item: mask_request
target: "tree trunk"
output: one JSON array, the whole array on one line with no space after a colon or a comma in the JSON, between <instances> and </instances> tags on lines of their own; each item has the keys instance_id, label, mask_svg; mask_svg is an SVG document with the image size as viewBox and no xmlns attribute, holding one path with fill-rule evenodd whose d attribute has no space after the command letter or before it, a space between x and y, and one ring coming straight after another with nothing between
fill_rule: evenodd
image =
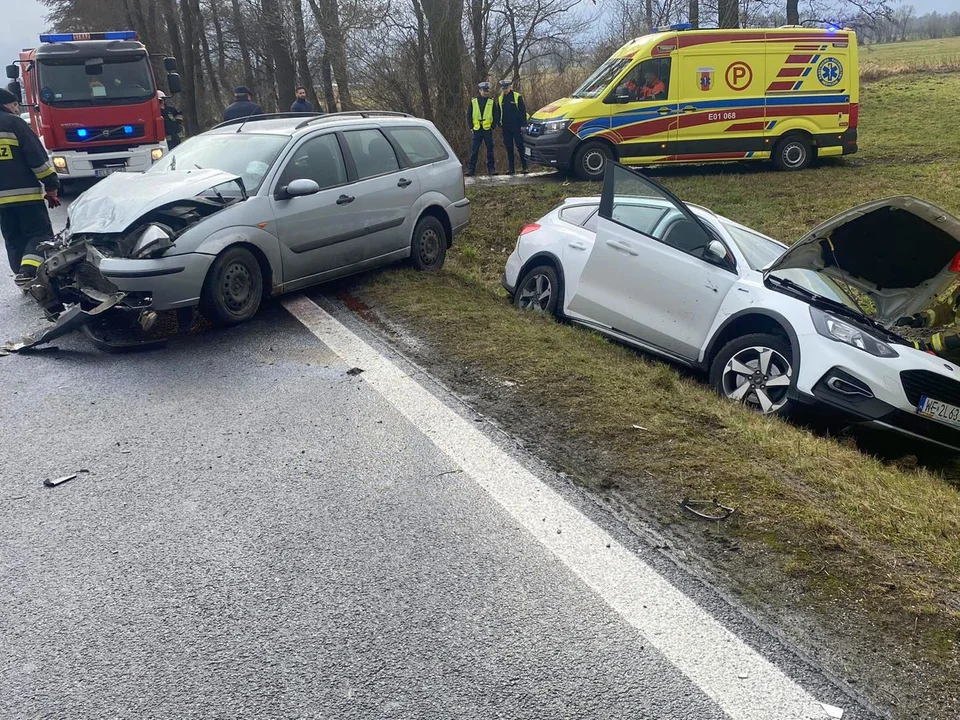
<instances>
[{"instance_id":1,"label":"tree trunk","mask_svg":"<svg viewBox=\"0 0 960 720\"><path fill-rule=\"evenodd\" d=\"M646 28L647 32L652 32L654 26L653 15L653 0L646 0L646 5L645 9L646 15Z\"/></svg>"},{"instance_id":2,"label":"tree trunk","mask_svg":"<svg viewBox=\"0 0 960 720\"><path fill-rule=\"evenodd\" d=\"M448 139L461 141L458 144L462 151L466 145L466 130L464 118L464 86L461 60L463 8L463 0L422 0L423 10L429 24L429 37L435 63L438 89L437 108L437 120L440 130Z\"/></svg>"},{"instance_id":3,"label":"tree trunk","mask_svg":"<svg viewBox=\"0 0 960 720\"><path fill-rule=\"evenodd\" d=\"M349 86L349 76L344 38L339 17L338 0L318 0L308 0L324 40L325 52L329 57L337 87L340 105L343 110L353 110L353 104Z\"/></svg>"},{"instance_id":4,"label":"tree trunk","mask_svg":"<svg viewBox=\"0 0 960 720\"><path fill-rule=\"evenodd\" d=\"M309 65L305 35L305 25L302 4L302 0L292 0L295 24L295 35L299 81L306 87L309 100L317 107L319 103Z\"/></svg>"},{"instance_id":5,"label":"tree trunk","mask_svg":"<svg viewBox=\"0 0 960 720\"><path fill-rule=\"evenodd\" d=\"M719 0L718 7L718 24L720 28L730 29L739 27L739 9L738 0Z\"/></svg>"},{"instance_id":6,"label":"tree trunk","mask_svg":"<svg viewBox=\"0 0 960 720\"><path fill-rule=\"evenodd\" d=\"M416 66L418 86L421 100L421 105L424 118L432 122L434 117L429 78L427 71L427 59L429 52L427 39L425 18L420 0L412 0L417 22L417 49L418 49Z\"/></svg>"},{"instance_id":7,"label":"tree trunk","mask_svg":"<svg viewBox=\"0 0 960 720\"><path fill-rule=\"evenodd\" d=\"M789 25L800 25L799 16L799 0L787 0L786 9L786 23Z\"/></svg>"},{"instance_id":8,"label":"tree trunk","mask_svg":"<svg viewBox=\"0 0 960 720\"><path fill-rule=\"evenodd\" d=\"M203 60L207 75L212 86L213 96L215 104L219 105L223 102L223 97L219 78L213 67L210 49L206 31L206 27L201 9L199 0L191 0L192 4L192 9L195 14L202 50Z\"/></svg>"},{"instance_id":9,"label":"tree trunk","mask_svg":"<svg viewBox=\"0 0 960 720\"><path fill-rule=\"evenodd\" d=\"M244 82L247 87L252 90L255 84L255 79L247 37L239 0L232 0L232 4L234 23L239 45L244 74Z\"/></svg>"},{"instance_id":10,"label":"tree trunk","mask_svg":"<svg viewBox=\"0 0 960 720\"><path fill-rule=\"evenodd\" d=\"M693 29L699 29L699 0L689 0L689 21Z\"/></svg>"},{"instance_id":11,"label":"tree trunk","mask_svg":"<svg viewBox=\"0 0 960 720\"><path fill-rule=\"evenodd\" d=\"M324 90L325 101L327 105L327 112L334 113L338 111L333 84L329 54L325 49L322 56L321 73L322 82Z\"/></svg>"},{"instance_id":12,"label":"tree trunk","mask_svg":"<svg viewBox=\"0 0 960 720\"><path fill-rule=\"evenodd\" d=\"M184 123L189 134L196 134L200 127L198 115L197 90L197 59L195 51L196 33L193 14L190 9L189 0L180 0L180 16L182 23L182 52L183 70L182 74ZM168 0L173 11L173 0Z\"/></svg>"},{"instance_id":13,"label":"tree trunk","mask_svg":"<svg viewBox=\"0 0 960 720\"><path fill-rule=\"evenodd\" d=\"M223 30L220 16L221 8L220 10L219 0L210 0L211 15L213 22L217 41L218 63L218 73L221 81L224 85L228 84L226 68L226 54Z\"/></svg>"},{"instance_id":14,"label":"tree trunk","mask_svg":"<svg viewBox=\"0 0 960 720\"><path fill-rule=\"evenodd\" d=\"M486 0L470 0L470 26L473 44L474 81L478 83L486 79L489 73L489 68L487 64L485 28L487 19ZM420 15L422 15L422 10L418 15L418 25Z\"/></svg>"},{"instance_id":15,"label":"tree trunk","mask_svg":"<svg viewBox=\"0 0 960 720\"><path fill-rule=\"evenodd\" d=\"M288 40L286 36L279 0L261 0L263 15L263 29L268 53L275 69L276 83L279 105L280 109L287 110L294 101L296 84L294 63L288 48Z\"/></svg>"}]
</instances>

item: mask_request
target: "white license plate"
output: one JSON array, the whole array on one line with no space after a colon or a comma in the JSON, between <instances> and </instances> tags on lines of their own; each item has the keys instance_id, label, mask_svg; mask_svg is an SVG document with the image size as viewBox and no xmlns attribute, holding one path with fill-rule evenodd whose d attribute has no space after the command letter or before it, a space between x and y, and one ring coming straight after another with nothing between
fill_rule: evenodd
<instances>
[{"instance_id":1,"label":"white license plate","mask_svg":"<svg viewBox=\"0 0 960 720\"><path fill-rule=\"evenodd\" d=\"M105 168L101 169L95 169L95 177L105 177L115 172L121 171L123 168Z\"/></svg>"},{"instance_id":2,"label":"white license plate","mask_svg":"<svg viewBox=\"0 0 960 720\"><path fill-rule=\"evenodd\" d=\"M526 147L525 149L525 153L527 157L532 156L532 150L530 147Z\"/></svg>"},{"instance_id":3,"label":"white license plate","mask_svg":"<svg viewBox=\"0 0 960 720\"><path fill-rule=\"evenodd\" d=\"M960 428L960 407L945 403L944 402L923 396L920 401L916 412L920 415L954 427Z\"/></svg>"}]
</instances>

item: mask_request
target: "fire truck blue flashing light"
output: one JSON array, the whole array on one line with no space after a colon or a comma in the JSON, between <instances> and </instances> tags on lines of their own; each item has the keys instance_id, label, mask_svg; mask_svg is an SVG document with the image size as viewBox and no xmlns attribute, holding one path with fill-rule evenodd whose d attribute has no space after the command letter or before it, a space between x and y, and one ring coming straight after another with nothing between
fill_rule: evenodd
<instances>
[{"instance_id":1,"label":"fire truck blue flashing light","mask_svg":"<svg viewBox=\"0 0 960 720\"><path fill-rule=\"evenodd\" d=\"M80 138L85 138L87 137L89 133L87 129L78 129L77 132L77 136Z\"/></svg>"},{"instance_id":2,"label":"fire truck blue flashing light","mask_svg":"<svg viewBox=\"0 0 960 720\"><path fill-rule=\"evenodd\" d=\"M692 23L678 23L670 25L657 27L655 30L657 32L678 31L689 30L693 28Z\"/></svg>"},{"instance_id":3,"label":"fire truck blue flashing light","mask_svg":"<svg viewBox=\"0 0 960 720\"><path fill-rule=\"evenodd\" d=\"M71 42L73 41L94 40L133 40L137 39L137 33L134 31L111 31L107 32L81 33L66 33L40 34L40 41L44 43Z\"/></svg>"}]
</instances>

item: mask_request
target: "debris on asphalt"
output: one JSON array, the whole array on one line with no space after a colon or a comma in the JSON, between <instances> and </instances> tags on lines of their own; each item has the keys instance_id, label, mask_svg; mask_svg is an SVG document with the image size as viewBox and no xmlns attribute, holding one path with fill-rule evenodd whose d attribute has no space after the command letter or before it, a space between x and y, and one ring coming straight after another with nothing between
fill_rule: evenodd
<instances>
[{"instance_id":1,"label":"debris on asphalt","mask_svg":"<svg viewBox=\"0 0 960 720\"><path fill-rule=\"evenodd\" d=\"M824 710L829 718L839 720L843 717L844 711L840 708L830 705L821 702L821 706Z\"/></svg>"},{"instance_id":2,"label":"debris on asphalt","mask_svg":"<svg viewBox=\"0 0 960 720\"><path fill-rule=\"evenodd\" d=\"M53 480L48 479L44 481L44 485L48 487L55 487L74 479L79 475L75 474L70 475L66 476Z\"/></svg>"},{"instance_id":3,"label":"debris on asphalt","mask_svg":"<svg viewBox=\"0 0 960 720\"><path fill-rule=\"evenodd\" d=\"M695 516L699 518L707 520L720 521L725 520L736 512L735 508L729 507L719 503L716 499L708 500L693 500L686 498L680 502L680 506ZM698 508L708 508L721 511L716 514L708 514L697 509Z\"/></svg>"},{"instance_id":4,"label":"debris on asphalt","mask_svg":"<svg viewBox=\"0 0 960 720\"><path fill-rule=\"evenodd\" d=\"M439 473L436 477L440 477L453 474L458 474L464 472L460 469L454 469L456 470L451 470Z\"/></svg>"},{"instance_id":5,"label":"debris on asphalt","mask_svg":"<svg viewBox=\"0 0 960 720\"><path fill-rule=\"evenodd\" d=\"M648 429L638 424L633 424L632 427L639 430L647 431Z\"/></svg>"},{"instance_id":6,"label":"debris on asphalt","mask_svg":"<svg viewBox=\"0 0 960 720\"><path fill-rule=\"evenodd\" d=\"M346 374L350 376L357 376L364 372L364 370L358 367L354 367L349 369Z\"/></svg>"}]
</instances>

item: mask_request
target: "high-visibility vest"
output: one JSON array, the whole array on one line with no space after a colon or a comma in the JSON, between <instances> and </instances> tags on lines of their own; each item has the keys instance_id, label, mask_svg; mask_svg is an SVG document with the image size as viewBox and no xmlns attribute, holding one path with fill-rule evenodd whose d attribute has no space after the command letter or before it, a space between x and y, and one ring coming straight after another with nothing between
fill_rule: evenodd
<instances>
[{"instance_id":1,"label":"high-visibility vest","mask_svg":"<svg viewBox=\"0 0 960 720\"><path fill-rule=\"evenodd\" d=\"M503 107L504 95L502 94L497 97L502 117ZM514 102L518 107L520 98L522 97L520 93L514 91L511 93L515 95Z\"/></svg>"},{"instance_id":2,"label":"high-visibility vest","mask_svg":"<svg viewBox=\"0 0 960 720\"><path fill-rule=\"evenodd\" d=\"M473 113L473 131L488 130L492 129L494 115L493 111L494 107L494 100L488 99L481 116L479 99L475 97L472 101Z\"/></svg>"}]
</instances>

